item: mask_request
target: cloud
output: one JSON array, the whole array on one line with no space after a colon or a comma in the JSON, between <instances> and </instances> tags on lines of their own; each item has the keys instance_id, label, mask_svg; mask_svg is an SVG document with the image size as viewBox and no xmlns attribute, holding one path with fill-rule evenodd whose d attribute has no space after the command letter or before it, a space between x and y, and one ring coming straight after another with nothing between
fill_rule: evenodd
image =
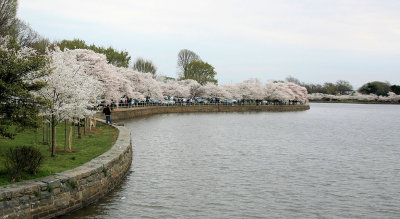
<instances>
[{"instance_id":1,"label":"cloud","mask_svg":"<svg viewBox=\"0 0 400 219\"><path fill-rule=\"evenodd\" d=\"M220 81L231 82L238 82L247 78L260 76L262 80L271 79L282 79L290 74L304 81L320 81L343 79L355 81L360 85L367 80L389 80L399 84L400 32L400 0L338 0L332 1L310 0L220 0L216 1L208 0L197 1L183 0L19 0L19 16L31 24L36 29L51 39L70 39L77 37L97 45L112 46L118 49L128 50L132 57L141 56L152 59L158 65L161 72L174 76L178 49L187 48L197 52L203 59L209 62L217 69Z\"/></svg>"},{"instance_id":2,"label":"cloud","mask_svg":"<svg viewBox=\"0 0 400 219\"><path fill-rule=\"evenodd\" d=\"M216 1L208 0L198 1L176 0L153 0L139 1L117 0L112 1L98 0L70 0L66 1L42 0L21 0L20 9L42 14L48 14L53 17L59 16L65 19L77 20L102 25L132 34L169 35L181 35L198 37L212 35L220 38L229 37L242 37L250 41L257 41L264 44L281 44L295 46L341 50L389 52L394 53L400 51L400 13L397 13L400 5L393 1L298 1L250 1L222 0Z\"/></svg>"}]
</instances>

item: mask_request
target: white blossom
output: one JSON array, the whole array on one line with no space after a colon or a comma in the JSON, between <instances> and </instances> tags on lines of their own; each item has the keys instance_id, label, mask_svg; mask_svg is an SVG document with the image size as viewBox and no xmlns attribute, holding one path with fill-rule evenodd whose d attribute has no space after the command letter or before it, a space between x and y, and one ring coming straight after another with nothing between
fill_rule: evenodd
<instances>
[{"instance_id":1,"label":"white blossom","mask_svg":"<svg viewBox=\"0 0 400 219\"><path fill-rule=\"evenodd\" d=\"M47 85L34 94L41 97L49 102L48 107L43 109L43 114L51 116L58 122L64 119L76 116L79 117L84 117L95 113L89 109L97 106L97 98L104 93L103 84L93 76L86 74L83 67L74 54L66 52L62 52L57 47L56 50L50 53L49 56L51 60L50 65L52 70L50 74L38 79L47 83Z\"/></svg>"}]
</instances>

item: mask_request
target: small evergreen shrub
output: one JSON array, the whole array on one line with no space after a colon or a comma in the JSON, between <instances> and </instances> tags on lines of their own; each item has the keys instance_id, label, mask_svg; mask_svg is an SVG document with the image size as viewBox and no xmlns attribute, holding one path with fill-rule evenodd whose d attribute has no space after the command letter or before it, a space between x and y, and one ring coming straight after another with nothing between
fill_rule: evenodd
<instances>
[{"instance_id":1,"label":"small evergreen shrub","mask_svg":"<svg viewBox=\"0 0 400 219\"><path fill-rule=\"evenodd\" d=\"M44 159L44 157L40 151L36 148L32 147L25 147L28 149L27 152L26 156L27 168L27 172L32 175L35 175L37 172Z\"/></svg>"},{"instance_id":2,"label":"small evergreen shrub","mask_svg":"<svg viewBox=\"0 0 400 219\"><path fill-rule=\"evenodd\" d=\"M5 154L5 166L7 170L11 176L11 181L16 182L14 181L19 181L23 172L28 173L32 175L36 174L36 173L40 166L44 158L40 151L34 147L28 146L22 146L20 147L12 148L7 152Z\"/></svg>"},{"instance_id":3,"label":"small evergreen shrub","mask_svg":"<svg viewBox=\"0 0 400 219\"><path fill-rule=\"evenodd\" d=\"M10 148L10 150L5 153L5 166L7 171L11 176L11 180L12 182L19 181L21 177L21 175L25 167L25 159L22 153L22 151L17 148Z\"/></svg>"}]
</instances>

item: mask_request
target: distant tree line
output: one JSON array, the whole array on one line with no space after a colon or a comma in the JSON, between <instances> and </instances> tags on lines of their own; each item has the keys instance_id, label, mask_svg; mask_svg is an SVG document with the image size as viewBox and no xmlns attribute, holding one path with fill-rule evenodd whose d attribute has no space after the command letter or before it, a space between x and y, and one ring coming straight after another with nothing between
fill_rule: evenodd
<instances>
[{"instance_id":1,"label":"distant tree line","mask_svg":"<svg viewBox=\"0 0 400 219\"><path fill-rule=\"evenodd\" d=\"M347 81L343 80L339 80L335 83L330 82L326 82L322 84L306 83L302 82L298 79L291 76L287 76L285 80L302 86L306 88L309 94L316 93L328 94L335 95L347 95L356 92L351 84ZM398 95L400 94L400 85L392 85L388 82L372 81L374 82L369 82L360 87L357 91L362 94L375 94L379 96L387 96L390 91Z\"/></svg>"},{"instance_id":2,"label":"distant tree line","mask_svg":"<svg viewBox=\"0 0 400 219\"><path fill-rule=\"evenodd\" d=\"M130 55L125 51L118 51L110 46L111 47L107 47L97 46L93 44L91 45L87 45L85 41L79 39L75 39L73 40L63 40L59 42L54 42L54 46L58 46L63 52L65 48L72 50L75 49L88 49L94 51L94 52L106 55L107 59L108 62L118 67L128 67L131 59Z\"/></svg>"}]
</instances>

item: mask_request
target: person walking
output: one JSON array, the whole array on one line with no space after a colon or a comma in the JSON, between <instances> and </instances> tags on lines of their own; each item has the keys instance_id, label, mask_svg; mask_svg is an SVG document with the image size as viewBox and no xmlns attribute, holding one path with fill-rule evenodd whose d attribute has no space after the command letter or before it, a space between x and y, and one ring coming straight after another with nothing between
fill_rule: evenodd
<instances>
[{"instance_id":1,"label":"person walking","mask_svg":"<svg viewBox=\"0 0 400 219\"><path fill-rule=\"evenodd\" d=\"M107 124L111 124L112 123L111 118L111 110L109 105L107 105L106 108L103 109L103 113L105 114L106 118L106 122Z\"/></svg>"}]
</instances>

